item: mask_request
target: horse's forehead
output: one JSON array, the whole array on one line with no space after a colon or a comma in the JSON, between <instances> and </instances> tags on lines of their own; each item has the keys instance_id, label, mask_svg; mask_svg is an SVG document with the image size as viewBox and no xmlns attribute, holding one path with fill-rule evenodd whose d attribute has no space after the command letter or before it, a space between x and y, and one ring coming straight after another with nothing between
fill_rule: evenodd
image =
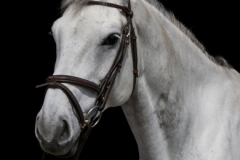
<instances>
[{"instance_id":1,"label":"horse's forehead","mask_svg":"<svg viewBox=\"0 0 240 160\"><path fill-rule=\"evenodd\" d=\"M93 5L91 6L87 6L85 7L81 10L76 13L73 7L72 7L64 13L62 17L54 23L53 28L59 28L63 29L70 28L81 29L89 29L100 28L114 25L115 26L119 26L119 27L123 25L123 23L126 23L126 19L121 13L118 9L110 7ZM86 32L88 31L84 30L84 33L88 33Z\"/></svg>"},{"instance_id":2,"label":"horse's forehead","mask_svg":"<svg viewBox=\"0 0 240 160\"><path fill-rule=\"evenodd\" d=\"M99 79L103 79L102 75L96 75L95 71L96 69L103 70L105 76L105 68L109 68L114 57L109 56L108 59L110 61L105 61L105 59L101 59L97 53L97 51L102 51L98 45L110 34L115 33L121 33L122 27L126 25L127 21L126 19L118 9L109 7L93 5L84 8L80 11L76 13L72 10L68 9L61 18L56 21L53 26L54 39L55 39L57 46L57 59L55 65L55 74L60 74L65 73L87 79L90 79L95 82L98 82ZM99 62L103 62L105 65L99 68L97 68L99 64L95 61ZM85 70L89 72L81 72Z\"/></svg>"}]
</instances>

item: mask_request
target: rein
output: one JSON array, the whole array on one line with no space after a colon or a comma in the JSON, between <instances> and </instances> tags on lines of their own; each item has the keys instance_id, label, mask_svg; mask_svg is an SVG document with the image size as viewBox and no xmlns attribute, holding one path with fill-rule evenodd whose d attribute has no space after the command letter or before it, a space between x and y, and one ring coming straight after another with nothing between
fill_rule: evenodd
<instances>
[{"instance_id":1,"label":"rein","mask_svg":"<svg viewBox=\"0 0 240 160\"><path fill-rule=\"evenodd\" d=\"M77 113L77 117L79 124L81 128L81 132L77 149L73 156L73 160L77 160L90 133L92 128L97 125L100 120L111 90L117 75L120 71L122 64L128 45L131 43L131 47L133 63L133 76L134 74L133 82L133 86L132 93L133 93L138 75L137 63L138 61L137 52L136 37L132 22L133 13L131 9L131 5L129 0L128 7L106 2L94 1L89 1L86 5L99 5L116 8L121 10L125 13L127 20L127 24L124 28L122 32L122 39L116 56L110 69L105 77L98 86L97 84L88 80L72 76L66 75L52 75L48 77L45 84L39 85L35 88L45 87L50 88L56 88L60 89L65 93L69 100L71 104L75 109ZM95 103L95 107L91 108L86 117L84 117L83 112L76 98L72 92L64 85L61 83L65 83L83 86L87 87L98 93ZM42 159L43 160L46 158L46 154L44 151Z\"/></svg>"}]
</instances>

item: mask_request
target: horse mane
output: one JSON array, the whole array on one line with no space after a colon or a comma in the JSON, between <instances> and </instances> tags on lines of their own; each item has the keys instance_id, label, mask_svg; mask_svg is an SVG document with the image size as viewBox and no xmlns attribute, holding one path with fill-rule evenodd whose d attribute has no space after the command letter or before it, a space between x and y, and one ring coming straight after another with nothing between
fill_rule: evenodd
<instances>
[{"instance_id":1,"label":"horse mane","mask_svg":"<svg viewBox=\"0 0 240 160\"><path fill-rule=\"evenodd\" d=\"M212 56L208 54L205 48L198 40L192 32L187 28L178 20L177 20L172 12L167 11L161 3L156 0L144 0L147 1L149 3L159 11L168 19L177 27L197 46L206 56L216 64L224 67L228 69L232 68L232 67L224 58L219 56L215 57Z\"/></svg>"},{"instance_id":2,"label":"horse mane","mask_svg":"<svg viewBox=\"0 0 240 160\"><path fill-rule=\"evenodd\" d=\"M144 0L146 1L154 7L160 12L168 19L185 34L206 56L216 64L224 67L228 69L232 68L232 66L228 64L228 63L224 58L219 56L215 57L212 56L208 54L205 48L198 40L190 30L183 25L180 21L176 19L173 13L166 10L162 4L156 0ZM62 0L61 6L61 10L64 11L69 5L74 4L76 10L79 10L86 5L89 0Z\"/></svg>"}]
</instances>

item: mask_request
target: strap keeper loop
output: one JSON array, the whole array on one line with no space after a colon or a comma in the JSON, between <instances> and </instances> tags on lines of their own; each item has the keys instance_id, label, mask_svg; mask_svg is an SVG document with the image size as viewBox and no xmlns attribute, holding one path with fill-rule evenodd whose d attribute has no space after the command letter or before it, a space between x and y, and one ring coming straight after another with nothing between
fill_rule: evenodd
<instances>
[{"instance_id":1,"label":"strap keeper loop","mask_svg":"<svg viewBox=\"0 0 240 160\"><path fill-rule=\"evenodd\" d=\"M138 70L133 70L133 75L134 73L137 77L138 75Z\"/></svg>"},{"instance_id":2,"label":"strap keeper loop","mask_svg":"<svg viewBox=\"0 0 240 160\"><path fill-rule=\"evenodd\" d=\"M126 14L126 15L130 17L131 18L133 18L133 11L128 8L128 7L125 6L121 8L123 12L124 11Z\"/></svg>"},{"instance_id":3,"label":"strap keeper loop","mask_svg":"<svg viewBox=\"0 0 240 160\"><path fill-rule=\"evenodd\" d=\"M136 40L138 38L136 36L132 35L131 34L131 39Z\"/></svg>"},{"instance_id":4,"label":"strap keeper loop","mask_svg":"<svg viewBox=\"0 0 240 160\"><path fill-rule=\"evenodd\" d=\"M56 86L56 81L52 81L48 83L50 84L49 85L54 88L58 88Z\"/></svg>"},{"instance_id":5,"label":"strap keeper loop","mask_svg":"<svg viewBox=\"0 0 240 160\"><path fill-rule=\"evenodd\" d=\"M123 67L122 66L122 64L120 63L118 63L119 68Z\"/></svg>"}]
</instances>

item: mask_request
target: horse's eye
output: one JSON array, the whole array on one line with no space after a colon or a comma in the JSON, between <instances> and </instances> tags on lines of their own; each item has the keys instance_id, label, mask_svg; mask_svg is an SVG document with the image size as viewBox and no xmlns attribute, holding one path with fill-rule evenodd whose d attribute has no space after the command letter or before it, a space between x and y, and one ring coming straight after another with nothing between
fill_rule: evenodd
<instances>
[{"instance_id":1,"label":"horse's eye","mask_svg":"<svg viewBox=\"0 0 240 160\"><path fill-rule=\"evenodd\" d=\"M113 34L111 35L106 39L105 40L102 44L103 45L112 45L116 44L119 38L116 34Z\"/></svg>"}]
</instances>

